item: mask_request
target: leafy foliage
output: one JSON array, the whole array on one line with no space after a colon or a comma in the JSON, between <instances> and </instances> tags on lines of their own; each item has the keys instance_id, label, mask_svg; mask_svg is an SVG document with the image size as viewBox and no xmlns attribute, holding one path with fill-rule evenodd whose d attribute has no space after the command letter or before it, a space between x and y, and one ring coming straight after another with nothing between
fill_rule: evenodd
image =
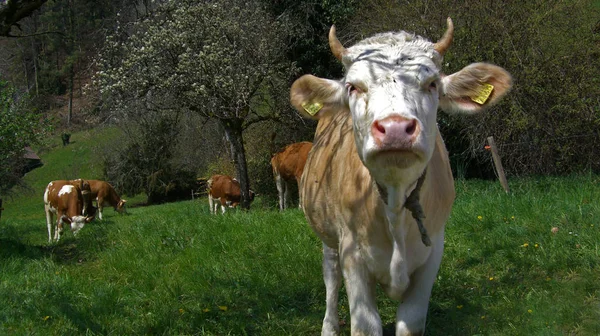
<instances>
[{"instance_id":1,"label":"leafy foliage","mask_svg":"<svg viewBox=\"0 0 600 336\"><path fill-rule=\"evenodd\" d=\"M21 182L21 178L25 164L23 156L25 147L39 143L50 129L44 118L34 111L30 111L27 102L27 98L22 98L17 104L14 99L15 92L13 88L9 86L7 82L0 80L0 194L6 194L12 186Z\"/></svg>"},{"instance_id":2,"label":"leafy foliage","mask_svg":"<svg viewBox=\"0 0 600 336\"><path fill-rule=\"evenodd\" d=\"M140 116L153 110L168 113L181 113L192 112L208 119L215 119L220 123L231 146L237 174L244 196L248 194L249 183L242 132L251 124L268 119L277 118L288 109L286 100L272 98L284 96L294 65L285 58L285 46L290 31L285 17L275 18L263 9L260 2L245 3L235 0L201 3L194 1L181 0L164 3L150 16L135 23L132 29L119 28L116 34L108 38L105 50L99 60L98 80L103 98L109 108L130 122L144 118Z\"/></svg>"}]
</instances>

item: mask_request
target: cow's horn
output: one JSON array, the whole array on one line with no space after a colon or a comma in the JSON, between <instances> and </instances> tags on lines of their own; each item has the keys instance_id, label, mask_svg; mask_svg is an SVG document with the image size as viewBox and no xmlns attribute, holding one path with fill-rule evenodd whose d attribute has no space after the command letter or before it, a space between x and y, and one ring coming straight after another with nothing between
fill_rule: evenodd
<instances>
[{"instance_id":1,"label":"cow's horn","mask_svg":"<svg viewBox=\"0 0 600 336\"><path fill-rule=\"evenodd\" d=\"M447 29L443 36L439 41L434 44L434 49L441 55L443 55L450 46L452 42L454 29L453 23L450 17L448 17L447 20Z\"/></svg>"},{"instance_id":2,"label":"cow's horn","mask_svg":"<svg viewBox=\"0 0 600 336\"><path fill-rule=\"evenodd\" d=\"M342 60L342 56L346 53L346 50L336 36L336 30L334 25L332 25L330 29L329 36L329 42L330 48L335 57L340 61Z\"/></svg>"}]
</instances>

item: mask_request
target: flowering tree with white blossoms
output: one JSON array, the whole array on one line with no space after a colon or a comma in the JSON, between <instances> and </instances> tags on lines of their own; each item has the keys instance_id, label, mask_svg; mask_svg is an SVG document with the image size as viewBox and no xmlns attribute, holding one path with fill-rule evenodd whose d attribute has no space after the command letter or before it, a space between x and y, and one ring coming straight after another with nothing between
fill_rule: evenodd
<instances>
[{"instance_id":1,"label":"flowering tree with white blossoms","mask_svg":"<svg viewBox=\"0 0 600 336\"><path fill-rule=\"evenodd\" d=\"M225 0L213 1L175 0L162 3L150 16L130 26L120 26L115 34L107 39L105 50L100 56L98 78L103 103L118 117L132 120L149 111L175 115L189 111L194 112L203 117L217 120L224 130L231 147L238 177L242 190L242 207L249 208L249 183L242 132L251 124L265 120L280 117L280 113L287 110L289 79L295 72L293 63L286 59L285 54L289 41L291 28L284 17L275 18L263 9L260 1Z\"/></svg>"}]
</instances>

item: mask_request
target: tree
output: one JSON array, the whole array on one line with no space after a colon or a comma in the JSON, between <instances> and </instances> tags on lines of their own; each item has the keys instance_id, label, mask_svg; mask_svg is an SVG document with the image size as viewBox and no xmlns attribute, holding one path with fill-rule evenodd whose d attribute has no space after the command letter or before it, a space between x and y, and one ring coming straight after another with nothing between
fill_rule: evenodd
<instances>
[{"instance_id":1,"label":"tree","mask_svg":"<svg viewBox=\"0 0 600 336\"><path fill-rule=\"evenodd\" d=\"M0 3L0 36L5 36L7 37L11 36L11 30L13 26L17 25L20 20L29 16L46 2L48 0L8 0Z\"/></svg>"},{"instance_id":2,"label":"tree","mask_svg":"<svg viewBox=\"0 0 600 336\"><path fill-rule=\"evenodd\" d=\"M22 98L18 104L13 98L15 91L4 81L0 80L0 194L6 194L14 185L18 185L22 182L21 178L25 162L23 158L24 150L26 146L37 144L50 130L45 122L38 114L29 110L26 104L27 100Z\"/></svg>"},{"instance_id":3,"label":"tree","mask_svg":"<svg viewBox=\"0 0 600 336\"><path fill-rule=\"evenodd\" d=\"M290 77L294 72L294 64L286 59L286 47L289 41L289 26L285 16L274 17L262 7L261 2L232 0L216 1L204 1L181 0L164 3L151 16L140 21L128 31L123 27L107 40L107 47L100 59L98 76L104 102L119 115L131 120L140 114L139 101L148 109L167 111L183 110L192 112L204 118L216 120L224 132L230 145L238 179L242 190L242 208L249 209L249 183L244 143L242 136L243 131L254 123L279 117L289 109L287 89Z\"/></svg>"}]
</instances>

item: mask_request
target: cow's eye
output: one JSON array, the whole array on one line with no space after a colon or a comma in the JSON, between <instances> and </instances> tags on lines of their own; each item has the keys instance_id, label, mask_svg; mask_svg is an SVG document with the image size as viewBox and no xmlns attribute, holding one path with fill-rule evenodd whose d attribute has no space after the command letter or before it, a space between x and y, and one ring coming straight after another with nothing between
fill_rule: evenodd
<instances>
[{"instance_id":1,"label":"cow's eye","mask_svg":"<svg viewBox=\"0 0 600 336\"><path fill-rule=\"evenodd\" d=\"M432 81L429 85L429 89L431 90L435 90L437 89L437 85L435 81Z\"/></svg>"}]
</instances>

